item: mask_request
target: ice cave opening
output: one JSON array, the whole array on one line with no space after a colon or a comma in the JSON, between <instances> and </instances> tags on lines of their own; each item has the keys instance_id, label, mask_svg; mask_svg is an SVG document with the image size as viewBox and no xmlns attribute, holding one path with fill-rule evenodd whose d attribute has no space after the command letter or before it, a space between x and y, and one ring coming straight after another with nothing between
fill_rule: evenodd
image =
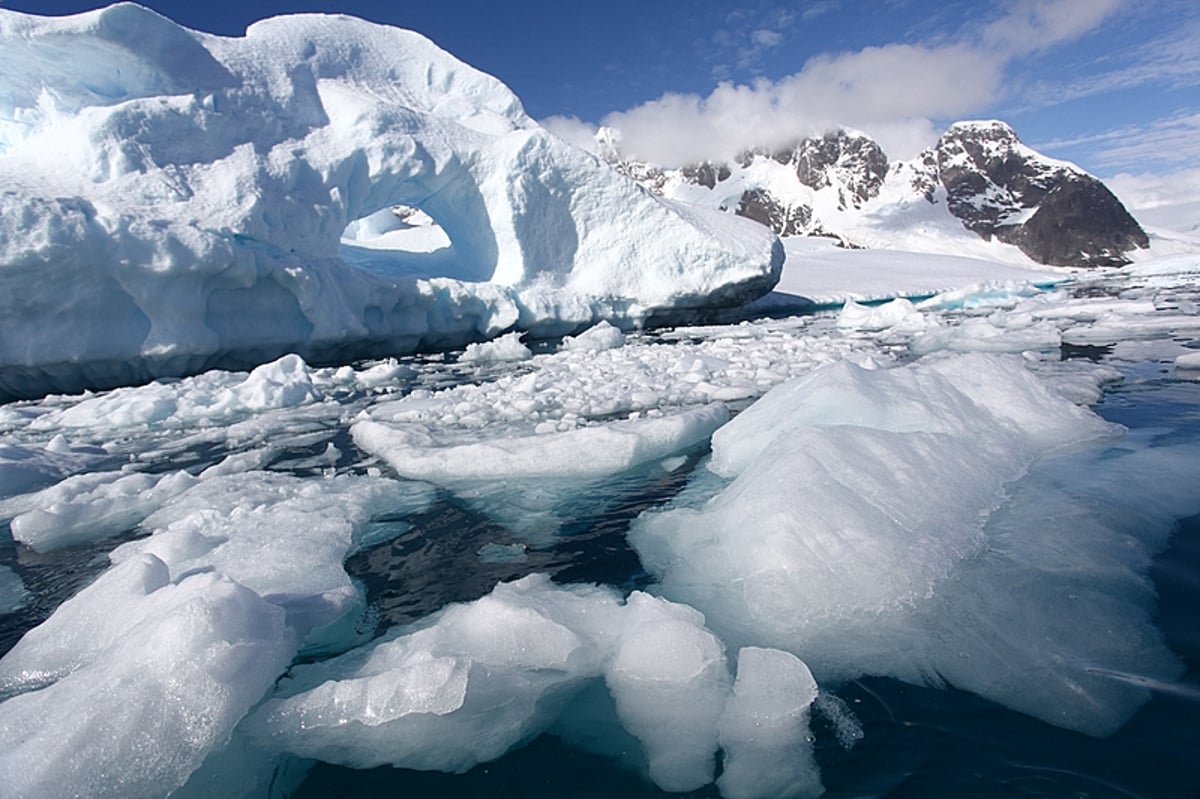
<instances>
[{"instance_id":1,"label":"ice cave opening","mask_svg":"<svg viewBox=\"0 0 1200 799\"><path fill-rule=\"evenodd\" d=\"M405 277L448 277L466 280L480 279L455 249L454 244L444 227L428 212L416 206L405 204L395 204L381 208L366 216L350 221L340 239L339 254L348 264L367 271L388 276Z\"/></svg>"}]
</instances>

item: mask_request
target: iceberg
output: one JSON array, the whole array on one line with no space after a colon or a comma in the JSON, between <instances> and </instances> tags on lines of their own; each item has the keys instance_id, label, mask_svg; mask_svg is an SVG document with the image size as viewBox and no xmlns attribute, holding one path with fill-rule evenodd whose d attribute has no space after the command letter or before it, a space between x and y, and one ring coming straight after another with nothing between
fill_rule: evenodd
<instances>
[{"instance_id":1,"label":"iceberg","mask_svg":"<svg viewBox=\"0 0 1200 799\"><path fill-rule=\"evenodd\" d=\"M265 19L234 39L190 31L137 4L121 3L85 14L49 19L0 9L0 344L0 398L121 385L221 366L246 368L292 352L319 361L456 346L516 329L554 336L579 331L602 319L634 326L673 310L736 304L768 292L778 279L784 254L777 237L752 222L656 197L594 157L574 148L537 125L503 84L452 57L418 34L339 15L299 15ZM401 208L418 209L445 232L449 246L392 250L387 239Z\"/></svg>"},{"instance_id":2,"label":"iceberg","mask_svg":"<svg viewBox=\"0 0 1200 799\"><path fill-rule=\"evenodd\" d=\"M1185 464L1197 457L1193 446L1149 446L1048 388L1017 358L976 353L928 358L892 369L866 369L845 362L824 367L773 389L713 435L709 465L669 507L644 513L630 530L630 541L658 582L652 592L702 611L710 628L730 647L768 646L798 655L823 685L879 674L919 684L951 684L1053 724L1094 735L1111 734L1148 696L1145 686L1119 675L1137 673L1168 681L1178 676L1179 664L1152 625L1153 590L1143 576L1150 558L1163 547L1173 521L1197 511L1193 480Z\"/></svg>"}]
</instances>

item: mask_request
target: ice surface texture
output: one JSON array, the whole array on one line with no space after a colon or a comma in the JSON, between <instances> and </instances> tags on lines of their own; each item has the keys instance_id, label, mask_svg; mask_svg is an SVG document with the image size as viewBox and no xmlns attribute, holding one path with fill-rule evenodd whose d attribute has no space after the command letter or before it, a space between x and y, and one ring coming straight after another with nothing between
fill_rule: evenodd
<instances>
[{"instance_id":1,"label":"ice surface texture","mask_svg":"<svg viewBox=\"0 0 1200 799\"><path fill-rule=\"evenodd\" d=\"M750 222L661 199L538 127L502 83L461 63L418 34L342 16L303 15L262 20L237 39L189 31L140 6L119 4L77 16L51 19L0 11L0 323L0 392L27 394L197 371L215 362L261 363L290 350L317 357L435 347L498 335L513 326L561 334L606 317L634 323L661 309L735 303L769 290L777 279L784 252L775 236ZM448 233L453 251L393 258L374 250L367 264L341 239L349 224L399 205L420 207Z\"/></svg>"},{"instance_id":2,"label":"ice surface texture","mask_svg":"<svg viewBox=\"0 0 1200 799\"><path fill-rule=\"evenodd\" d=\"M1109 734L1148 696L1144 688L1118 675L1138 672L1170 679L1179 666L1152 626L1153 591L1143 577L1150 556L1159 549L1173 518L1195 511L1186 461L1196 453L1127 442L1109 451L1120 429L1049 390L1016 359L976 354L923 360L911 366L875 371L840 362L779 386L714 434L710 469L729 481L721 491L685 492L671 509L644 514L630 536L663 596L700 609L727 646L764 645L800 655L819 680L840 681L871 673L938 685L945 681L1054 724L1094 734Z\"/></svg>"},{"instance_id":3,"label":"ice surface texture","mask_svg":"<svg viewBox=\"0 0 1200 799\"><path fill-rule=\"evenodd\" d=\"M808 744L808 708L818 693L810 673L794 655L762 648L740 653L736 683L731 683L725 649L696 610L639 592L623 600L611 589L589 586L554 586L545 575L533 575L505 585L473 603L450 606L419 625L340 658L293 670L293 678L280 687L284 696L266 702L249 725L267 747L360 767L389 764L403 767L460 771L492 758L550 728L587 683L604 685L614 705L616 722L639 742L648 776L666 791L696 790L713 780L718 748L723 746L733 763L721 779L725 796L816 796L822 787ZM774 762L786 751L786 763Z\"/></svg>"}]
</instances>

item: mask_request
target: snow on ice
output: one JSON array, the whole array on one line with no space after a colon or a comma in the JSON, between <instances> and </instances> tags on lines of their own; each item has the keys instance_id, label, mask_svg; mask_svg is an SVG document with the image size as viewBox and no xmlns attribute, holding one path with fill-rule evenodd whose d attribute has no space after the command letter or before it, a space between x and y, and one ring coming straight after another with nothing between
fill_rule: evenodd
<instances>
[{"instance_id":1,"label":"snow on ice","mask_svg":"<svg viewBox=\"0 0 1200 799\"><path fill-rule=\"evenodd\" d=\"M253 365L292 351L323 359L453 346L520 328L562 335L606 318L635 324L663 310L734 304L766 292L777 279L784 252L776 238L756 223L654 197L629 180L538 127L502 83L461 63L418 34L342 16L300 15L258 21L243 37L225 38L187 30L140 6L125 3L71 17L43 19L0 9L0 170L6 187L0 204L0 390L13 396L125 384L160 375L195 373L217 362ZM391 209L419 207L450 238L448 249L390 250Z\"/></svg>"}]
</instances>

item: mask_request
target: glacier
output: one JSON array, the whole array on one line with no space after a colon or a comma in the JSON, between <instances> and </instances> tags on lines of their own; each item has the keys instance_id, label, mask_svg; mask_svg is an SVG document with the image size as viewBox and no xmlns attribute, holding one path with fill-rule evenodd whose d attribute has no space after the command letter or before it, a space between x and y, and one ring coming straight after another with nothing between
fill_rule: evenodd
<instances>
[{"instance_id":1,"label":"glacier","mask_svg":"<svg viewBox=\"0 0 1200 799\"><path fill-rule=\"evenodd\" d=\"M262 20L234 39L189 31L134 3L121 3L73 17L41 18L0 9L0 358L0 396L30 396L196 373L215 365L246 368L294 351L316 362L460 346L517 328L547 336L576 332L601 319L632 327L676 309L737 304L771 289L784 257L777 238L755 225L657 197L538 126L501 82L456 60L419 34L337 15L299 15ZM393 208L418 209L436 222L451 244L434 252L368 246L395 223Z\"/></svg>"}]
</instances>

